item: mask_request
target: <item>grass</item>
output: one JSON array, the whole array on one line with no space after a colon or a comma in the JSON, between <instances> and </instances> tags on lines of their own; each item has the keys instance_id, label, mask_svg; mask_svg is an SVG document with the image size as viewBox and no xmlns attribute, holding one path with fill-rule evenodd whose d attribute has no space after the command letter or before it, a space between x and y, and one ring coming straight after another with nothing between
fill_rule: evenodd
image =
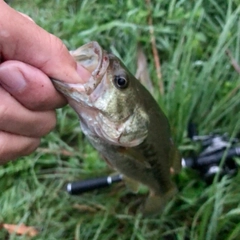
<instances>
[{"instance_id":1,"label":"grass","mask_svg":"<svg viewBox=\"0 0 240 240\"><path fill-rule=\"evenodd\" d=\"M226 132L232 137L239 136L240 124L239 102L240 98L239 86L240 82L239 74L234 69L224 51L229 49L236 61L240 62L240 41L239 0L215 0L179 1L173 0L151 1L155 6L151 8L157 47L161 60L163 78L165 89L163 97L159 93L159 84L154 63L149 35L148 14L145 1L116 1L112 0L107 2L91 0L75 1L77 0L47 1L36 0L28 1L13 0L10 5L31 16L39 25L61 38L69 49L73 49L91 40L96 40L105 48L120 56L132 72L136 72L137 45L141 44L148 60L151 78L155 87L154 96L166 113L170 121L174 137L184 157L195 147L187 137L187 125L189 121L196 123L200 134L207 134L213 131ZM0 167L0 185L1 189L0 202L0 222L36 226L41 232L35 239L70 239L83 240L87 239L152 240L164 239L183 240L232 240L240 238L240 173L232 178L225 177L209 186L192 170L184 170L175 178L180 192L167 206L160 216L142 219L137 215L131 214L137 204L143 200L146 195L143 191L137 195L128 192L122 183L117 184L112 187L75 197L69 196L64 190L65 182L105 175L110 171L81 133L76 115L68 106L58 110L58 124L55 130L42 140L41 148L33 154L17 161ZM0 239L29 239L25 236L9 236L6 231L0 229Z\"/></svg>"}]
</instances>

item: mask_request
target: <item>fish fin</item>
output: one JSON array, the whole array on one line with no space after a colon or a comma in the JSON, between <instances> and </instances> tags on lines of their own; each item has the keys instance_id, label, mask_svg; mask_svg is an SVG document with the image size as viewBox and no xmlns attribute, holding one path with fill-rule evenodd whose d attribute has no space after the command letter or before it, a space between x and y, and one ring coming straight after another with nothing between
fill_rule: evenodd
<instances>
[{"instance_id":1,"label":"fish fin","mask_svg":"<svg viewBox=\"0 0 240 240\"><path fill-rule=\"evenodd\" d=\"M171 151L170 155L170 159L172 159L171 169L172 173L174 173L175 174L180 172L182 167L182 160L181 155L177 148L173 145Z\"/></svg>"},{"instance_id":2,"label":"fish fin","mask_svg":"<svg viewBox=\"0 0 240 240\"><path fill-rule=\"evenodd\" d=\"M136 150L132 148L128 148L122 147L120 150L120 152L125 154L127 155L135 161L136 161L140 164L147 168L151 168L151 165L147 162L145 157L137 151Z\"/></svg>"},{"instance_id":3,"label":"fish fin","mask_svg":"<svg viewBox=\"0 0 240 240\"><path fill-rule=\"evenodd\" d=\"M103 155L101 154L102 159L104 159L107 164L110 168L114 169L113 165L112 165L108 159Z\"/></svg>"},{"instance_id":4,"label":"fish fin","mask_svg":"<svg viewBox=\"0 0 240 240\"><path fill-rule=\"evenodd\" d=\"M139 182L136 181L132 179L127 177L124 175L123 177L123 181L124 181L127 187L131 192L136 193L138 192L139 188Z\"/></svg>"},{"instance_id":5,"label":"fish fin","mask_svg":"<svg viewBox=\"0 0 240 240\"><path fill-rule=\"evenodd\" d=\"M112 177L119 175L120 173L116 171L115 171L110 174L108 175Z\"/></svg>"},{"instance_id":6,"label":"fish fin","mask_svg":"<svg viewBox=\"0 0 240 240\"><path fill-rule=\"evenodd\" d=\"M143 208L142 212L143 216L147 216L157 214L162 212L164 208L172 197L177 193L177 189L176 187L172 187L167 193L163 194L157 194L151 193L147 199Z\"/></svg>"}]
</instances>

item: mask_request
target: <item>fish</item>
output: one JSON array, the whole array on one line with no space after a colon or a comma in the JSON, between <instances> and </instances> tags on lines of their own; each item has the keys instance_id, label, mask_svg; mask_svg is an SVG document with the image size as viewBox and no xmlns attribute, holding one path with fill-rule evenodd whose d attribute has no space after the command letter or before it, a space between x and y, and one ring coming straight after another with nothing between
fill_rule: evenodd
<instances>
[{"instance_id":1,"label":"fish","mask_svg":"<svg viewBox=\"0 0 240 240\"><path fill-rule=\"evenodd\" d=\"M80 64L91 74L89 79L84 83L65 83L57 79L51 79L55 88L67 98L69 104L75 111L79 118L82 131L96 150L97 150L110 167L123 176L127 186L135 192L137 192L139 184L147 186L149 190L149 195L144 204L141 211L143 215L149 215L157 213L161 213L168 202L177 192L177 188L173 181L171 172L178 173L181 168L181 158L179 152L172 139L169 123L167 118L153 97L143 85L130 73L125 65L114 55L102 49L98 42L94 41L86 44L73 51L70 52L75 61Z\"/></svg>"}]
</instances>

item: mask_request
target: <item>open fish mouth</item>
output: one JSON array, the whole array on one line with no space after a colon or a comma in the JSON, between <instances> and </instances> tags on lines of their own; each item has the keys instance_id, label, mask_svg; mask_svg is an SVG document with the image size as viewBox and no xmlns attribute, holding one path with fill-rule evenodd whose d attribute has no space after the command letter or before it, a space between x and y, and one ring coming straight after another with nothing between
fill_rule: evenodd
<instances>
[{"instance_id":1,"label":"open fish mouth","mask_svg":"<svg viewBox=\"0 0 240 240\"><path fill-rule=\"evenodd\" d=\"M109 57L107 53L101 47L97 42L93 41L86 44L73 51L70 51L70 53L76 62L80 64L87 70L88 70L91 76L85 83L65 83L60 81L56 79L51 79L55 87L66 96L73 98L78 101L83 100L84 96L86 97L90 95L94 91L101 81L103 77L106 72L109 65Z\"/></svg>"}]
</instances>

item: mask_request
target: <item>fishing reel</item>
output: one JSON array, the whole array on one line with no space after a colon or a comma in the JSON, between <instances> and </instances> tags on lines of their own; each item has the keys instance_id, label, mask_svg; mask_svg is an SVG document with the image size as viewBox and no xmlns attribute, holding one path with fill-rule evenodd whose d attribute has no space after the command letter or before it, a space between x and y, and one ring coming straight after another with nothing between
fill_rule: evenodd
<instances>
[{"instance_id":1,"label":"fishing reel","mask_svg":"<svg viewBox=\"0 0 240 240\"><path fill-rule=\"evenodd\" d=\"M239 140L235 138L234 139L230 139L227 134L222 135L216 134L209 134L211 135L201 136L195 135L191 137L193 143L200 144L201 151L197 154L193 154L193 156L189 158L182 159L182 167L191 168L197 170L205 181L206 181L210 184L217 173L221 177L225 175L233 176L237 173L238 167L234 158L240 156L240 151Z\"/></svg>"},{"instance_id":2,"label":"fishing reel","mask_svg":"<svg viewBox=\"0 0 240 240\"><path fill-rule=\"evenodd\" d=\"M225 175L233 176L237 173L238 167L233 157L240 157L240 151L239 140L236 138L230 139L227 134L222 135L216 134L212 134L204 136L200 136L193 134L188 134L194 144L200 145L200 150L198 154L194 153L191 154L192 156L188 158L182 159L182 168L190 168L195 170L200 173L202 177L207 183L211 183L217 173L221 177ZM101 188L106 187L116 182L122 181L122 175L116 175L112 176L109 176L70 183L67 184L67 190L69 194L75 195Z\"/></svg>"}]
</instances>

